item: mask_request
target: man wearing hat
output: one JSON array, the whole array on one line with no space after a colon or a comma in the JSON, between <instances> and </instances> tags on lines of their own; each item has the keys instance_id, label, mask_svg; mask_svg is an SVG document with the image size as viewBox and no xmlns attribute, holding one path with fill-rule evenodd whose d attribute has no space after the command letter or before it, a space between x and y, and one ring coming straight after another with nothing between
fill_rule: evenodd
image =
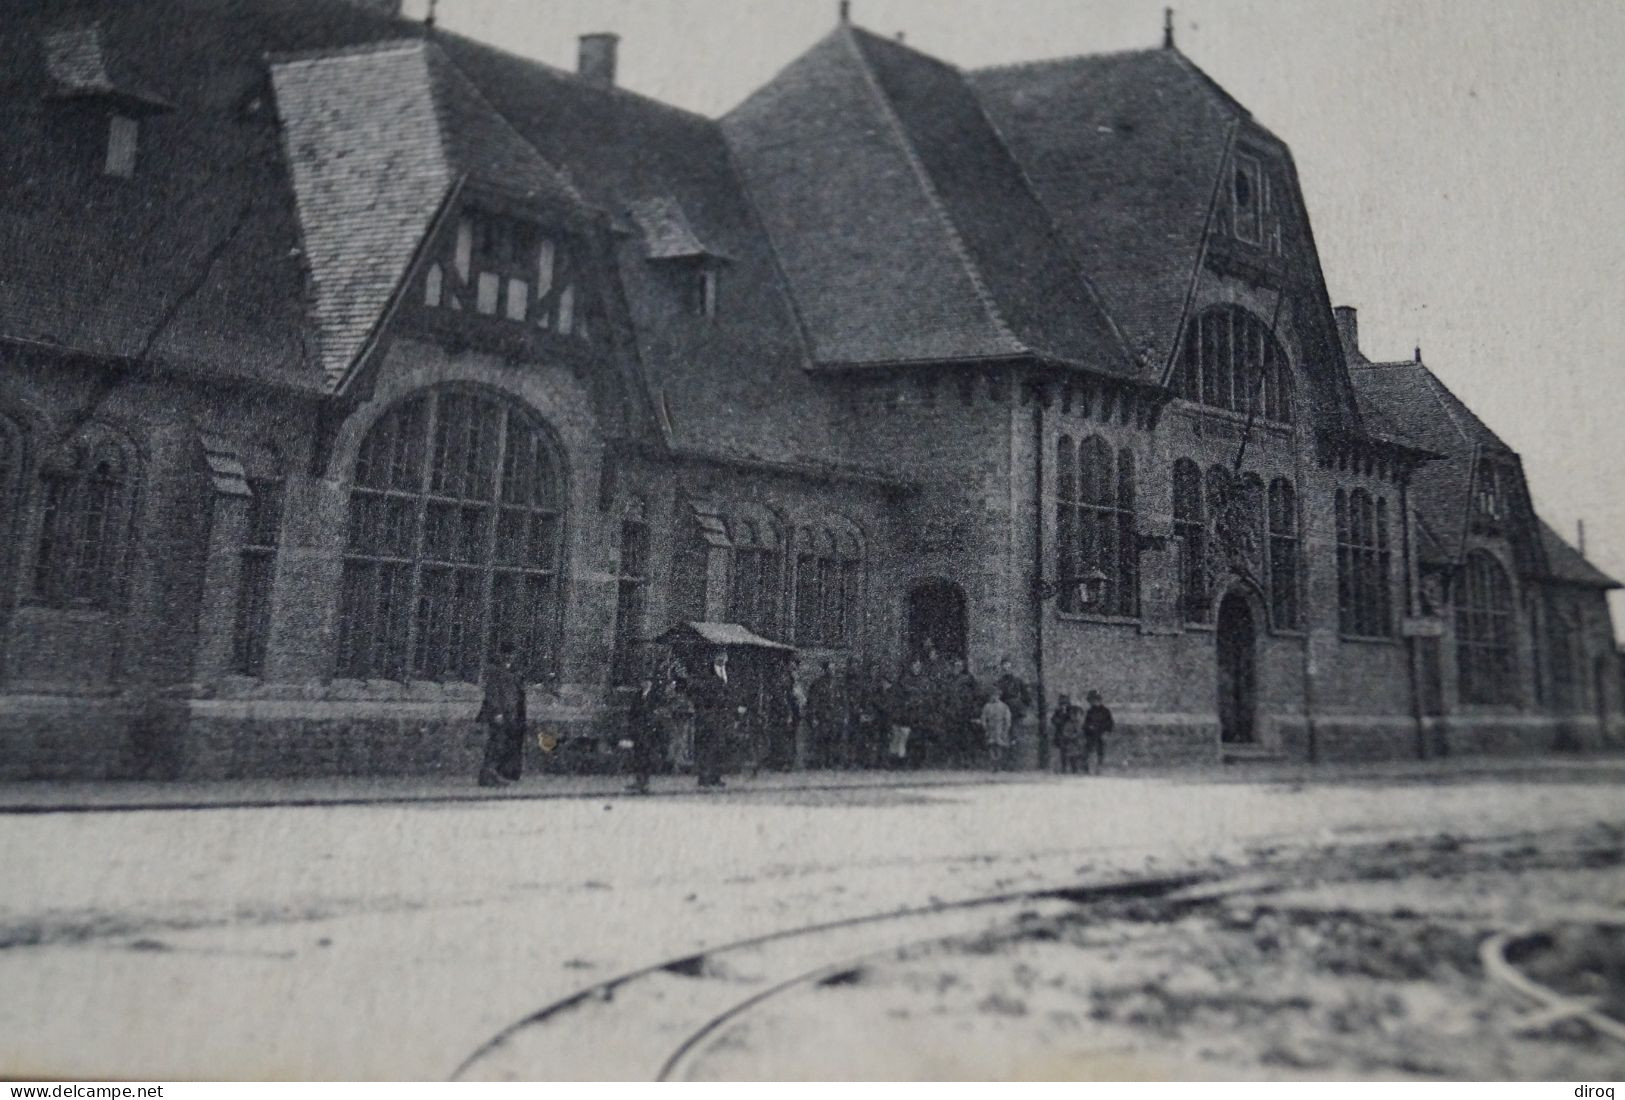
<instances>
[{"instance_id":1,"label":"man wearing hat","mask_svg":"<svg viewBox=\"0 0 1625 1100\"><path fill-rule=\"evenodd\" d=\"M527 723L525 689L517 666L515 648L511 642L503 642L495 659L487 667L484 678L484 698L476 720L487 726L487 740L478 779L481 787L497 787L518 781L522 769L524 737Z\"/></svg>"},{"instance_id":2,"label":"man wearing hat","mask_svg":"<svg viewBox=\"0 0 1625 1100\"><path fill-rule=\"evenodd\" d=\"M710 667L690 681L689 690L696 711L694 754L699 787L723 787L724 783L721 777L722 759L729 735L742 708L735 705L735 690L729 682L727 649L718 648L714 653Z\"/></svg>"},{"instance_id":3,"label":"man wearing hat","mask_svg":"<svg viewBox=\"0 0 1625 1100\"><path fill-rule=\"evenodd\" d=\"M1112 730L1114 725L1112 712L1103 704L1102 695L1098 690L1090 690L1085 697L1089 705L1083 720L1083 755L1085 772L1089 771L1088 759L1092 755L1095 760L1095 772L1103 771L1104 742L1106 734Z\"/></svg>"}]
</instances>

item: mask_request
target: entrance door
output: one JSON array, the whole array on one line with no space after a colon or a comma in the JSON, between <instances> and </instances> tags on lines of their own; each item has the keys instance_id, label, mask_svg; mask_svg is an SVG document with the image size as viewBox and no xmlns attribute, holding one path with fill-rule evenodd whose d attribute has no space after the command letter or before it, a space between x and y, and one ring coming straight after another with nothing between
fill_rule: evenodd
<instances>
[{"instance_id":1,"label":"entrance door","mask_svg":"<svg viewBox=\"0 0 1625 1100\"><path fill-rule=\"evenodd\" d=\"M1256 666L1256 632L1253 617L1247 600L1239 594L1232 593L1224 598L1219 607L1216 626L1218 698L1222 742L1245 743L1255 740Z\"/></svg>"},{"instance_id":2,"label":"entrance door","mask_svg":"<svg viewBox=\"0 0 1625 1100\"><path fill-rule=\"evenodd\" d=\"M909 592L905 659L924 653L927 638L933 643L938 654L947 657L965 658L967 654L967 616L965 595L958 585L944 581L927 581L915 587Z\"/></svg>"}]
</instances>

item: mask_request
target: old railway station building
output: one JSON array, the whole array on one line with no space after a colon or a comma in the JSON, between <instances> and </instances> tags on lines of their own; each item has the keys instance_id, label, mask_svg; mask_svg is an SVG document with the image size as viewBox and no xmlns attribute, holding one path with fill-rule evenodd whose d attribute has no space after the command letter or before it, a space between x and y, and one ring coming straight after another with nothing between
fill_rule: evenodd
<instances>
[{"instance_id":1,"label":"old railway station building","mask_svg":"<svg viewBox=\"0 0 1625 1100\"><path fill-rule=\"evenodd\" d=\"M967 72L844 22L719 121L617 88L614 36L587 36L572 73L346 0L14 1L0 33L0 777L262 776L471 770L481 667L504 640L525 655L535 720L608 755L639 643L687 620L733 623L851 671L892 671L928 638L984 676L1005 658L1049 699L1098 687L1116 711L1118 760L1193 763L1250 755L1335 760L1595 748L1621 736L1619 677L1603 576L1538 517L1516 453L1457 400L1420 357L1376 363L1358 347L1355 311L1330 304L1290 151L1173 46Z\"/></svg>"}]
</instances>

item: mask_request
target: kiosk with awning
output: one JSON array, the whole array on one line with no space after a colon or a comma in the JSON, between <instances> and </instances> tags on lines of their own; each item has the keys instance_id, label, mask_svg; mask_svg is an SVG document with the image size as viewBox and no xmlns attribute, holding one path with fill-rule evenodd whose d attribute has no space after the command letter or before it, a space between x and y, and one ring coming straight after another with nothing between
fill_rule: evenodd
<instances>
[{"instance_id":1,"label":"kiosk with awning","mask_svg":"<svg viewBox=\"0 0 1625 1100\"><path fill-rule=\"evenodd\" d=\"M704 674L717 650L727 650L729 681L736 685L737 699L747 709L736 730L730 732L730 757L736 762L752 762L768 767L789 768L795 760L795 744L791 708L791 695L797 651L793 647L764 638L740 624L703 621L680 621L654 640L657 645L668 647L692 677Z\"/></svg>"}]
</instances>

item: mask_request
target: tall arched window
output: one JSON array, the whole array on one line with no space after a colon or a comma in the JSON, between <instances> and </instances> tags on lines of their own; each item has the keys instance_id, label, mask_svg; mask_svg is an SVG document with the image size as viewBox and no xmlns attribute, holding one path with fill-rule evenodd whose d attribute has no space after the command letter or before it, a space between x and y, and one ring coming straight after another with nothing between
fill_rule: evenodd
<instances>
[{"instance_id":1,"label":"tall arched window","mask_svg":"<svg viewBox=\"0 0 1625 1100\"><path fill-rule=\"evenodd\" d=\"M110 430L93 424L72 443L48 459L41 469L43 508L33 572L33 596L44 604L60 607L112 608L123 596L123 566L130 532L136 475L133 454L127 443Z\"/></svg>"},{"instance_id":2,"label":"tall arched window","mask_svg":"<svg viewBox=\"0 0 1625 1100\"><path fill-rule=\"evenodd\" d=\"M560 599L565 474L553 445L540 423L516 403L479 391L446 386L406 400L383 416L364 439L355 465L341 605L338 671L349 677L475 682L488 656L503 643L513 643L526 676L546 675L555 668Z\"/></svg>"},{"instance_id":3,"label":"tall arched window","mask_svg":"<svg viewBox=\"0 0 1625 1100\"><path fill-rule=\"evenodd\" d=\"M1505 570L1493 556L1482 550L1468 554L1459 583L1455 607L1460 700L1472 704L1498 704L1514 702L1516 698L1512 651L1512 601L1511 586Z\"/></svg>"},{"instance_id":4,"label":"tall arched window","mask_svg":"<svg viewBox=\"0 0 1625 1100\"><path fill-rule=\"evenodd\" d=\"M1181 350L1179 393L1188 400L1280 423L1293 422L1292 376L1288 360L1267 325L1252 313L1235 306L1216 306L1203 311L1188 322Z\"/></svg>"},{"instance_id":5,"label":"tall arched window","mask_svg":"<svg viewBox=\"0 0 1625 1100\"><path fill-rule=\"evenodd\" d=\"M1195 462L1183 458L1176 461L1173 468L1173 509L1174 531L1179 547L1179 596L1183 616L1187 622L1201 622L1206 616L1209 602L1206 565L1207 547L1202 473Z\"/></svg>"},{"instance_id":6,"label":"tall arched window","mask_svg":"<svg viewBox=\"0 0 1625 1100\"><path fill-rule=\"evenodd\" d=\"M1061 585L1060 610L1132 617L1138 613L1138 555L1135 504L1134 454L1125 448L1115 456L1106 441L1093 435L1076 445L1075 466L1065 459L1074 454L1070 440L1063 437L1058 444L1058 457L1062 463L1057 476L1057 533L1056 566ZM1105 577L1096 603L1085 606L1076 580L1097 571Z\"/></svg>"},{"instance_id":7,"label":"tall arched window","mask_svg":"<svg viewBox=\"0 0 1625 1100\"><path fill-rule=\"evenodd\" d=\"M780 591L778 561L780 544L779 533L773 522L765 516L731 515L727 521L727 531L733 550L729 592L729 620L766 637L776 636L779 629Z\"/></svg>"},{"instance_id":8,"label":"tall arched window","mask_svg":"<svg viewBox=\"0 0 1625 1100\"><path fill-rule=\"evenodd\" d=\"M863 570L863 546L856 528L844 519L815 527L802 528L797 535L796 568L796 621L795 640L798 644L842 647L856 644L861 617Z\"/></svg>"},{"instance_id":9,"label":"tall arched window","mask_svg":"<svg viewBox=\"0 0 1625 1100\"><path fill-rule=\"evenodd\" d=\"M1363 489L1355 489L1351 494L1339 489L1335 498L1340 630L1345 635L1355 637L1390 637L1393 631L1391 594L1391 558L1385 498L1374 498Z\"/></svg>"},{"instance_id":10,"label":"tall arched window","mask_svg":"<svg viewBox=\"0 0 1625 1100\"><path fill-rule=\"evenodd\" d=\"M1276 477L1270 484L1268 493L1269 557L1269 590L1272 621L1277 629L1293 629L1299 626L1298 598L1299 546L1297 527L1295 491L1291 480Z\"/></svg>"}]
</instances>

